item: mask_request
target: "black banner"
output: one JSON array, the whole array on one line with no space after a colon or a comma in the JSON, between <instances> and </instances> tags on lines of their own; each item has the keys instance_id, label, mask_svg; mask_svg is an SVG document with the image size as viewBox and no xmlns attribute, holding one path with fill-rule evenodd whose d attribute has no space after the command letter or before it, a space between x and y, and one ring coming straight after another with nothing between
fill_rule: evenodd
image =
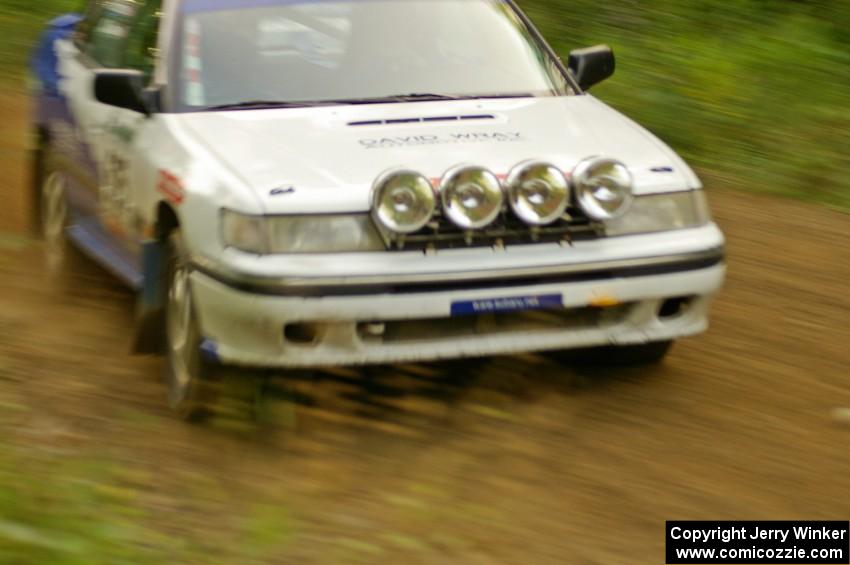
<instances>
[{"instance_id":1,"label":"black banner","mask_svg":"<svg viewBox=\"0 0 850 565\"><path fill-rule=\"evenodd\" d=\"M666 561L667 565L732 564L746 565L753 564L806 564L817 565L850 564L850 530L846 521L666 521Z\"/></svg>"}]
</instances>

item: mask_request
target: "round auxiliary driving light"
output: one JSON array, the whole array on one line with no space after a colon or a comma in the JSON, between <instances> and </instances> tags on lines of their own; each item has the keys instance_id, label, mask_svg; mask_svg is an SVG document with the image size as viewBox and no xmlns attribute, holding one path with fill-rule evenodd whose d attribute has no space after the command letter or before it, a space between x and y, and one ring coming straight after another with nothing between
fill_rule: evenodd
<instances>
[{"instance_id":1,"label":"round auxiliary driving light","mask_svg":"<svg viewBox=\"0 0 850 565\"><path fill-rule=\"evenodd\" d=\"M392 232L403 234L415 232L425 226L431 219L436 208L436 198L433 187L428 179L415 171L402 169L387 172L376 181L373 197L373 214L379 224Z\"/></svg>"},{"instance_id":2,"label":"round auxiliary driving light","mask_svg":"<svg viewBox=\"0 0 850 565\"><path fill-rule=\"evenodd\" d=\"M527 161L514 166L507 179L507 187L510 206L516 215L527 224L541 226L553 223L564 214L568 204L570 191L569 184L564 175L559 169L550 164L537 161Z\"/></svg>"},{"instance_id":3,"label":"round auxiliary driving light","mask_svg":"<svg viewBox=\"0 0 850 565\"><path fill-rule=\"evenodd\" d=\"M498 178L491 172L481 167L461 165L450 170L444 176L440 186L440 193L444 212L451 222L463 229L477 229L485 227L493 222L501 211L504 200L504 194Z\"/></svg>"},{"instance_id":4,"label":"round auxiliary driving light","mask_svg":"<svg viewBox=\"0 0 850 565\"><path fill-rule=\"evenodd\" d=\"M624 164L616 160L603 157L593 157L579 163L574 170L572 177L576 189L578 202L584 212L594 220L608 220L619 216L626 212L633 202L633 179L631 174Z\"/></svg>"}]
</instances>

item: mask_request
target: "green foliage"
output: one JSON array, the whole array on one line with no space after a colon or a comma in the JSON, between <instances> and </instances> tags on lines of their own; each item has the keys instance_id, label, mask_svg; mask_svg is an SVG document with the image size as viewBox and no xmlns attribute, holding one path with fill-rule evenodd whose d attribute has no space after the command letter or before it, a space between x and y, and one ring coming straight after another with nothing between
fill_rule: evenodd
<instances>
[{"instance_id":1,"label":"green foliage","mask_svg":"<svg viewBox=\"0 0 850 565\"><path fill-rule=\"evenodd\" d=\"M772 0L690 0L621 0L603 3L596 0L519 0L521 4L564 59L571 48L599 43L610 43L619 58L616 75L592 92L661 136L710 179L719 178L740 188L791 195L850 210L850 185L845 181L850 162L850 15L850 6L847 2Z\"/></svg>"},{"instance_id":2,"label":"green foliage","mask_svg":"<svg viewBox=\"0 0 850 565\"><path fill-rule=\"evenodd\" d=\"M82 0L0 0L0 77L18 81L25 75L27 58L38 36L49 20L58 15L79 9Z\"/></svg>"}]
</instances>

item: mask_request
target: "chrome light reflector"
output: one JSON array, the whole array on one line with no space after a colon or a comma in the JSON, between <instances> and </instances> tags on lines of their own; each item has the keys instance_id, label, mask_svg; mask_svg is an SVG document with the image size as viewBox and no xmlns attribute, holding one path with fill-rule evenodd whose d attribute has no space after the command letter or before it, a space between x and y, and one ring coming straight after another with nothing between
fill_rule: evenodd
<instances>
[{"instance_id":1,"label":"chrome light reflector","mask_svg":"<svg viewBox=\"0 0 850 565\"><path fill-rule=\"evenodd\" d=\"M463 229L478 229L486 227L494 221L501 211L504 203L504 194L498 178L490 171L481 167L465 165L460 165L448 171L444 176L440 186L440 193L444 213L452 223Z\"/></svg>"},{"instance_id":2,"label":"chrome light reflector","mask_svg":"<svg viewBox=\"0 0 850 565\"><path fill-rule=\"evenodd\" d=\"M593 157L580 162L574 170L572 179L576 190L578 203L584 212L594 220L607 220L621 216L629 209L633 200L633 179L631 174L624 164L616 160L603 157Z\"/></svg>"},{"instance_id":3,"label":"chrome light reflector","mask_svg":"<svg viewBox=\"0 0 850 565\"><path fill-rule=\"evenodd\" d=\"M552 223L563 215L569 202L570 189L569 184L564 175L559 169L548 163L537 161L526 161L515 166L507 177L507 187L510 206L516 215L527 224L540 226Z\"/></svg>"},{"instance_id":4,"label":"chrome light reflector","mask_svg":"<svg viewBox=\"0 0 850 565\"><path fill-rule=\"evenodd\" d=\"M373 194L373 215L378 223L391 232L402 234L416 232L427 224L432 217L436 208L436 198L433 187L428 179L419 173L405 169L396 169L383 174L376 182Z\"/></svg>"}]
</instances>

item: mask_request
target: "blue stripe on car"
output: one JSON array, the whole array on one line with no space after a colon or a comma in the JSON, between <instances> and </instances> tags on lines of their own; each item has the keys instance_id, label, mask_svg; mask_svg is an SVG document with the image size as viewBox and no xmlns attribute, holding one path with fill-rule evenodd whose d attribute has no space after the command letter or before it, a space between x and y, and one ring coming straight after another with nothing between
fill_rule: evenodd
<instances>
[{"instance_id":1,"label":"blue stripe on car","mask_svg":"<svg viewBox=\"0 0 850 565\"><path fill-rule=\"evenodd\" d=\"M68 228L67 235L82 251L89 255L116 276L134 289L139 289L143 283L143 276L134 258L125 255L118 252L113 244L104 238L100 229L96 225L96 220L82 219Z\"/></svg>"},{"instance_id":2,"label":"blue stripe on car","mask_svg":"<svg viewBox=\"0 0 850 565\"><path fill-rule=\"evenodd\" d=\"M58 95L58 85L59 77L57 67L58 60L55 52L54 45L57 40L70 38L73 33L75 26L83 19L81 15L73 13L61 16L51 21L47 29L43 34L31 58L31 63L34 74L41 84L42 88L48 94Z\"/></svg>"}]
</instances>

